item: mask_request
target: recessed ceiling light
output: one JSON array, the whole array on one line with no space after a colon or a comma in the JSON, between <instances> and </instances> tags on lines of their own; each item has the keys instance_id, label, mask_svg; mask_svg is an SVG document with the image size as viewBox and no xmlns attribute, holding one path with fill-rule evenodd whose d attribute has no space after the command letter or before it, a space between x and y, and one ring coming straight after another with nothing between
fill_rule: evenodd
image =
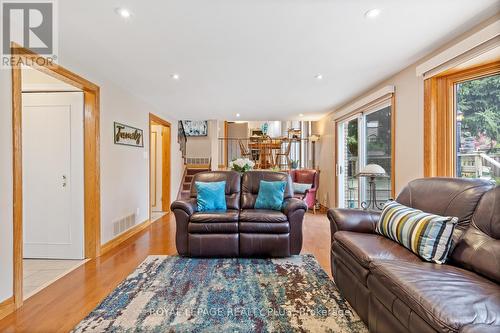
<instances>
[{"instance_id":1,"label":"recessed ceiling light","mask_svg":"<svg viewBox=\"0 0 500 333\"><path fill-rule=\"evenodd\" d=\"M237 112L236 117L238 117L239 119L240 115L239 112L238 114Z\"/></svg>"},{"instance_id":2,"label":"recessed ceiling light","mask_svg":"<svg viewBox=\"0 0 500 333\"><path fill-rule=\"evenodd\" d=\"M365 13L365 17L368 18L374 18L380 15L381 11L380 9L376 8L369 10Z\"/></svg>"},{"instance_id":3,"label":"recessed ceiling light","mask_svg":"<svg viewBox=\"0 0 500 333\"><path fill-rule=\"evenodd\" d=\"M314 77L318 80L322 80L323 79L323 75L322 74L318 74Z\"/></svg>"},{"instance_id":4,"label":"recessed ceiling light","mask_svg":"<svg viewBox=\"0 0 500 333\"><path fill-rule=\"evenodd\" d=\"M172 74L171 77L173 80L179 80L180 79L180 75L178 74Z\"/></svg>"},{"instance_id":5,"label":"recessed ceiling light","mask_svg":"<svg viewBox=\"0 0 500 333\"><path fill-rule=\"evenodd\" d=\"M128 9L124 8L118 8L115 10L117 14L124 18L129 18L131 16L131 12Z\"/></svg>"},{"instance_id":6,"label":"recessed ceiling light","mask_svg":"<svg viewBox=\"0 0 500 333\"><path fill-rule=\"evenodd\" d=\"M299 113L299 117L303 117L305 115L301 113L300 115Z\"/></svg>"}]
</instances>

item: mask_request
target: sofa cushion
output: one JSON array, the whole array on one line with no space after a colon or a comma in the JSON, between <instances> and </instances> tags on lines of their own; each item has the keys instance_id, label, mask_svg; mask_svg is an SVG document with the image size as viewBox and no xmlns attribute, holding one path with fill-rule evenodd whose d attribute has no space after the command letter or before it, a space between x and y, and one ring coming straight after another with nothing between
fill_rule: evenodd
<instances>
[{"instance_id":1,"label":"sofa cushion","mask_svg":"<svg viewBox=\"0 0 500 333\"><path fill-rule=\"evenodd\" d=\"M423 262L410 262L387 260L373 260L370 265L371 274L368 280L368 285L378 299L390 310L394 312L398 310L393 306L400 301L438 331L456 332L466 325L483 324L500 325L500 286L495 283L472 272L449 265L439 265ZM399 316L401 321L405 317Z\"/></svg>"},{"instance_id":2,"label":"sofa cushion","mask_svg":"<svg viewBox=\"0 0 500 333\"><path fill-rule=\"evenodd\" d=\"M283 181L273 181L271 182L262 180L260 183L259 190L256 200L254 208L257 209L269 209L274 210L281 211L283 203L284 197L284 193L287 182Z\"/></svg>"},{"instance_id":3,"label":"sofa cushion","mask_svg":"<svg viewBox=\"0 0 500 333\"><path fill-rule=\"evenodd\" d=\"M226 203L227 209L240 209L241 176L238 172L232 171L207 171L205 172L199 172L194 175L192 182L200 181L201 182L213 182L226 181L225 194ZM195 199L197 196L196 186L191 186L190 197Z\"/></svg>"},{"instance_id":4,"label":"sofa cushion","mask_svg":"<svg viewBox=\"0 0 500 333\"><path fill-rule=\"evenodd\" d=\"M464 268L474 271L500 283L500 185L489 191L484 195L479 203L477 208L473 215L471 224L457 244L455 249L451 254L452 261Z\"/></svg>"},{"instance_id":5,"label":"sofa cushion","mask_svg":"<svg viewBox=\"0 0 500 333\"><path fill-rule=\"evenodd\" d=\"M262 209L245 209L240 212L239 220L242 222L254 222L275 223L282 223L288 221L286 215L279 211Z\"/></svg>"},{"instance_id":6,"label":"sofa cushion","mask_svg":"<svg viewBox=\"0 0 500 333\"><path fill-rule=\"evenodd\" d=\"M484 193L495 186L491 181L477 178L473 179L459 178L431 177L414 180L408 183L402 190L396 199L396 201L404 205L437 215L458 217L458 223L454 231L453 241L457 242L462 233L469 225L473 214L479 201Z\"/></svg>"},{"instance_id":7,"label":"sofa cushion","mask_svg":"<svg viewBox=\"0 0 500 333\"><path fill-rule=\"evenodd\" d=\"M334 234L334 241L338 243L338 245L348 253L363 267L368 269L371 262L376 259L387 259L416 262L421 262L420 258L402 246L395 242L382 236L375 234L369 234L346 231L339 231Z\"/></svg>"},{"instance_id":8,"label":"sofa cushion","mask_svg":"<svg viewBox=\"0 0 500 333\"><path fill-rule=\"evenodd\" d=\"M253 209L259 192L260 184L262 180L270 182L279 181L284 181L287 183L285 189L284 196L283 200L293 197L292 183L290 175L287 173L282 172L266 171L262 171L253 171L245 172L242 177L241 184L241 209Z\"/></svg>"},{"instance_id":9,"label":"sofa cushion","mask_svg":"<svg viewBox=\"0 0 500 333\"><path fill-rule=\"evenodd\" d=\"M223 223L215 222L202 223L196 222L198 223L188 223L188 232L191 234L219 234L234 233L238 233L239 227L237 222L230 222L232 223L224 222Z\"/></svg>"},{"instance_id":10,"label":"sofa cushion","mask_svg":"<svg viewBox=\"0 0 500 333\"><path fill-rule=\"evenodd\" d=\"M374 231L397 242L421 257L424 260L440 264L446 261L451 244L451 239L455 225L459 219L455 217L445 217L433 214L426 213L420 210L405 206L394 201L389 201L385 205L379 221Z\"/></svg>"},{"instance_id":11,"label":"sofa cushion","mask_svg":"<svg viewBox=\"0 0 500 333\"><path fill-rule=\"evenodd\" d=\"M296 192L297 193L304 194L304 193L312 188L312 184L300 183L293 182L294 196Z\"/></svg>"},{"instance_id":12,"label":"sofa cushion","mask_svg":"<svg viewBox=\"0 0 500 333\"><path fill-rule=\"evenodd\" d=\"M197 210L201 212L203 211L222 210L226 210L227 208L225 196L226 181L214 182L205 182L195 181L194 184L196 188L197 194Z\"/></svg>"},{"instance_id":13,"label":"sofa cushion","mask_svg":"<svg viewBox=\"0 0 500 333\"><path fill-rule=\"evenodd\" d=\"M225 222L238 222L238 218L239 214L238 210L229 210L225 211L217 211L197 212L192 215L189 222L196 223Z\"/></svg>"},{"instance_id":14,"label":"sofa cushion","mask_svg":"<svg viewBox=\"0 0 500 333\"><path fill-rule=\"evenodd\" d=\"M272 223L248 222L239 222L239 231L243 233L265 233L272 234L289 233L290 227L288 222Z\"/></svg>"}]
</instances>

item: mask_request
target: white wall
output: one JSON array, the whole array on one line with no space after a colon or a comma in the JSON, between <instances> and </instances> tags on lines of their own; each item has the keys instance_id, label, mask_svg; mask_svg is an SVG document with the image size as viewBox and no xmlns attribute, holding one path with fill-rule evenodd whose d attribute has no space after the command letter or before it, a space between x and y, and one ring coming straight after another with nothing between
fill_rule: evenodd
<instances>
[{"instance_id":1,"label":"white wall","mask_svg":"<svg viewBox=\"0 0 500 333\"><path fill-rule=\"evenodd\" d=\"M136 99L110 82L104 84L101 83L101 242L104 243L113 238L113 222L123 217L136 213L138 208L139 213L136 217L136 224L148 220L149 191L149 112L153 113L169 121L146 103ZM113 144L113 121L144 129L144 148L117 145ZM172 125L171 137L172 147L172 176L171 199L176 199L182 173L182 163L181 156L177 142L177 121L170 121Z\"/></svg>"},{"instance_id":2,"label":"white wall","mask_svg":"<svg viewBox=\"0 0 500 333\"><path fill-rule=\"evenodd\" d=\"M218 136L218 120L208 120L207 136L191 136L187 138L186 156L190 158L211 158L216 161L218 160L213 156L213 152L217 151L217 149L213 150L213 145L217 142Z\"/></svg>"},{"instance_id":3,"label":"white wall","mask_svg":"<svg viewBox=\"0 0 500 333\"><path fill-rule=\"evenodd\" d=\"M101 170L101 242L104 243L112 239L112 222L122 217L136 212L139 207L139 215L136 222L144 222L148 217L149 193L149 112L153 113L162 118L171 122L172 161L171 174L172 178L171 199L176 199L182 175L182 159L177 140L178 123L160 112L143 101L136 99L128 92L121 89L107 80L96 78L82 70L74 67L69 64L68 68L98 84L101 89L101 107L100 130L101 152L100 156ZM0 70L0 153L2 157L0 161L0 302L12 296L13 278L12 186L12 143L11 72L7 70ZM138 148L116 145L113 141L113 121L119 122L143 129L145 136L144 140L145 148Z\"/></svg>"}]
</instances>

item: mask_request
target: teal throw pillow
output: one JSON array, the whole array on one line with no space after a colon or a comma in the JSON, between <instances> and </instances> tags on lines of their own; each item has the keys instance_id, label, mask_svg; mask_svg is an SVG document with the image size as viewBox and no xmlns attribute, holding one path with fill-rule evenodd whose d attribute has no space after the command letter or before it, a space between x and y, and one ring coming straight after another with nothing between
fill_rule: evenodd
<instances>
[{"instance_id":1,"label":"teal throw pillow","mask_svg":"<svg viewBox=\"0 0 500 333\"><path fill-rule=\"evenodd\" d=\"M260 209L281 210L282 208L286 183L285 181L276 181L272 182L264 181L260 181L259 190L255 205L255 209Z\"/></svg>"},{"instance_id":2,"label":"teal throw pillow","mask_svg":"<svg viewBox=\"0 0 500 333\"><path fill-rule=\"evenodd\" d=\"M295 183L294 181L293 185L294 193L299 193L303 194L308 190L312 188L312 184Z\"/></svg>"},{"instance_id":3,"label":"teal throw pillow","mask_svg":"<svg viewBox=\"0 0 500 333\"><path fill-rule=\"evenodd\" d=\"M200 182L196 181L195 185L197 192L197 209L201 212L206 211L223 210L227 210L225 194L226 181L214 182Z\"/></svg>"}]
</instances>

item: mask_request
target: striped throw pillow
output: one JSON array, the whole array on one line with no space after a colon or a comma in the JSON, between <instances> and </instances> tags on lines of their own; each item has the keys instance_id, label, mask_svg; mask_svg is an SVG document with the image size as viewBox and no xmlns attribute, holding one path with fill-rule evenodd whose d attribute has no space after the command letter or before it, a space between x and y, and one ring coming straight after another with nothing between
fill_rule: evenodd
<instances>
[{"instance_id":1,"label":"striped throw pillow","mask_svg":"<svg viewBox=\"0 0 500 333\"><path fill-rule=\"evenodd\" d=\"M441 264L445 262L450 248L454 227L458 220L456 217L445 217L426 213L416 209L411 208L393 201L389 201L385 205L379 221L376 227L376 232L397 242L427 261Z\"/></svg>"}]
</instances>

